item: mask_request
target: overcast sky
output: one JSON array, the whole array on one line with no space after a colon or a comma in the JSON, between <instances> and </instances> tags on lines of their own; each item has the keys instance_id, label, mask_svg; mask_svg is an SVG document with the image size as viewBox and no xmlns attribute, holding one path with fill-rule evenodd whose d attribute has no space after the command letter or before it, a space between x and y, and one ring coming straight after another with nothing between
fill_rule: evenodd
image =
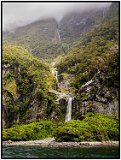
<instances>
[{"instance_id":1,"label":"overcast sky","mask_svg":"<svg viewBox=\"0 0 121 160\"><path fill-rule=\"evenodd\" d=\"M86 10L97 8L102 8L110 5L110 3L102 2L98 3L94 2L86 3L82 2L78 3L71 2L71 3L62 3L53 2L55 3L49 2L51 3L39 2L35 3L35 2L19 3L5 2L3 4L3 30L10 30L18 26L22 26L30 23L35 21L35 20L52 17L56 18L59 22L60 21L64 14L74 11L75 12L82 12Z\"/></svg>"}]
</instances>

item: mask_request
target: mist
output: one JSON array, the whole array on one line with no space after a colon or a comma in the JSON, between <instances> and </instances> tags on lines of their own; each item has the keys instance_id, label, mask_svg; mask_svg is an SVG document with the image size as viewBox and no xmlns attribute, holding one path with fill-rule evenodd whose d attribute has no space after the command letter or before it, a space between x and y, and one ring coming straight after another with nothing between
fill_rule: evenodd
<instances>
[{"instance_id":1,"label":"mist","mask_svg":"<svg viewBox=\"0 0 121 160\"><path fill-rule=\"evenodd\" d=\"M14 29L17 27L26 25L35 21L52 17L59 21L62 19L65 14L72 12L79 12L81 13L87 10L102 9L102 8L110 6L111 3L109 2L82 2L60 2L38 2L15 2L4 2L2 3L3 11L2 15L3 21L3 31L9 31Z\"/></svg>"}]
</instances>

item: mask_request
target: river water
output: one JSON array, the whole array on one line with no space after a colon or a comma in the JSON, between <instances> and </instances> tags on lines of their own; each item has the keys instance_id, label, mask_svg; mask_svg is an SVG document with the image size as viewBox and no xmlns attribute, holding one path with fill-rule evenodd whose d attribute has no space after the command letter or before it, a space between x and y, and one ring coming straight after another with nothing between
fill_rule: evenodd
<instances>
[{"instance_id":1,"label":"river water","mask_svg":"<svg viewBox=\"0 0 121 160\"><path fill-rule=\"evenodd\" d=\"M110 159L119 158L119 154L120 152L118 147L103 147L85 148L51 148L35 146L3 146L2 149L2 158L22 158L26 159L27 158L31 159L36 158L47 158L45 159L54 158L86 158L91 159L89 158L104 159Z\"/></svg>"}]
</instances>

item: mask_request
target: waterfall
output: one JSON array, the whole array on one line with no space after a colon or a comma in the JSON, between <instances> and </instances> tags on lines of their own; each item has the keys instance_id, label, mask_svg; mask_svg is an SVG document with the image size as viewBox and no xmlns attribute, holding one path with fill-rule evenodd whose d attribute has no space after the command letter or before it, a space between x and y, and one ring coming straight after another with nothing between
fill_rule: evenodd
<instances>
[{"instance_id":1,"label":"waterfall","mask_svg":"<svg viewBox=\"0 0 121 160\"><path fill-rule=\"evenodd\" d=\"M51 71L52 71L52 75L56 77L57 85L59 88L58 75L58 71L57 71L55 67L54 69L55 62L52 62L52 66Z\"/></svg>"},{"instance_id":2,"label":"waterfall","mask_svg":"<svg viewBox=\"0 0 121 160\"><path fill-rule=\"evenodd\" d=\"M95 74L92 78L92 79L87 82L83 85L80 87L83 88L90 86L88 85L93 85L91 84L95 82L94 81L95 77L100 75L100 73L99 68L97 73L95 73Z\"/></svg>"},{"instance_id":3,"label":"waterfall","mask_svg":"<svg viewBox=\"0 0 121 160\"><path fill-rule=\"evenodd\" d=\"M105 11L103 11L103 20L105 17Z\"/></svg>"},{"instance_id":4,"label":"waterfall","mask_svg":"<svg viewBox=\"0 0 121 160\"><path fill-rule=\"evenodd\" d=\"M67 122L71 120L72 104L73 98L73 97L70 97L68 98L67 111L65 119L65 122Z\"/></svg>"},{"instance_id":5,"label":"waterfall","mask_svg":"<svg viewBox=\"0 0 121 160\"><path fill-rule=\"evenodd\" d=\"M58 76L58 71L56 69L55 74L56 78L58 87L59 87Z\"/></svg>"},{"instance_id":6,"label":"waterfall","mask_svg":"<svg viewBox=\"0 0 121 160\"><path fill-rule=\"evenodd\" d=\"M60 34L58 29L57 28L57 33L59 42L61 42Z\"/></svg>"},{"instance_id":7,"label":"waterfall","mask_svg":"<svg viewBox=\"0 0 121 160\"><path fill-rule=\"evenodd\" d=\"M68 98L67 109L65 120L65 122L67 122L71 120L72 108L72 102L74 98L75 97L71 97L71 96L64 93L60 93L58 99L55 101L59 103L59 100L65 97Z\"/></svg>"},{"instance_id":8,"label":"waterfall","mask_svg":"<svg viewBox=\"0 0 121 160\"><path fill-rule=\"evenodd\" d=\"M62 93L59 93L58 98L56 101L57 102L59 102L59 100L65 97L68 97L68 95L64 93L60 92Z\"/></svg>"},{"instance_id":9,"label":"waterfall","mask_svg":"<svg viewBox=\"0 0 121 160\"><path fill-rule=\"evenodd\" d=\"M56 69L55 74L55 76L58 77L58 71Z\"/></svg>"},{"instance_id":10,"label":"waterfall","mask_svg":"<svg viewBox=\"0 0 121 160\"><path fill-rule=\"evenodd\" d=\"M82 88L86 87L94 82L93 81L91 78L91 80L87 82L83 85L82 84Z\"/></svg>"},{"instance_id":11,"label":"waterfall","mask_svg":"<svg viewBox=\"0 0 121 160\"><path fill-rule=\"evenodd\" d=\"M59 101L63 98L64 98L65 96L68 101L67 106L67 110L65 118L65 122L67 122L71 120L72 108L72 102L74 98L74 96L75 95L71 94L72 95L68 94L62 92L58 92L58 97L56 101L59 105ZM58 87L59 89L58 75L59 77L58 73L58 69L57 71L55 67L54 69L55 62L53 62L52 65L51 71L52 69L52 73L56 78Z\"/></svg>"},{"instance_id":12,"label":"waterfall","mask_svg":"<svg viewBox=\"0 0 121 160\"><path fill-rule=\"evenodd\" d=\"M61 38L58 27L57 28L57 38L60 43L60 45L62 49L63 54L65 54L65 51L62 43Z\"/></svg>"}]
</instances>

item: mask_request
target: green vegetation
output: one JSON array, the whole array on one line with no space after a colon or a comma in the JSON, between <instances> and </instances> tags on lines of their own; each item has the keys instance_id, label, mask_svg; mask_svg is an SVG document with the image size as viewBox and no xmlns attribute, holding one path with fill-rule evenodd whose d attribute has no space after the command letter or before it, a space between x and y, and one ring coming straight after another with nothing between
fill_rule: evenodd
<instances>
[{"instance_id":1,"label":"green vegetation","mask_svg":"<svg viewBox=\"0 0 121 160\"><path fill-rule=\"evenodd\" d=\"M107 67L107 77L108 78L104 79L105 84L109 87L111 86L117 88L118 90L119 86L119 72L120 60L120 56L118 52L118 50L116 50L114 54L113 52L113 56L110 56L109 59Z\"/></svg>"},{"instance_id":2,"label":"green vegetation","mask_svg":"<svg viewBox=\"0 0 121 160\"><path fill-rule=\"evenodd\" d=\"M3 100L5 110L6 110L9 121L9 123L8 127L12 125L16 120L17 122L17 118L19 115L19 120L25 124L26 120L30 118L32 113L29 111L32 107L36 106L38 108L38 112L36 109L35 115L40 113L43 114L41 111L42 109L45 114L46 112L47 105L50 108L44 116L40 116L40 120L43 117L48 117L52 114L51 113L53 107L56 107L56 103L54 102L55 98L50 95L49 94L49 89L56 85L56 79L52 75L49 67L50 66L38 59L33 57L28 51L23 48L22 47L11 44L4 44L3 49L3 83L2 87L4 96L4 102Z\"/></svg>"},{"instance_id":3,"label":"green vegetation","mask_svg":"<svg viewBox=\"0 0 121 160\"><path fill-rule=\"evenodd\" d=\"M38 122L36 122L24 125L15 125L11 128L5 129L3 129L2 138L4 140L21 141L34 140L38 139L36 140L43 139L49 137L53 137L56 127L56 126L53 122L45 120Z\"/></svg>"},{"instance_id":4,"label":"green vegetation","mask_svg":"<svg viewBox=\"0 0 121 160\"><path fill-rule=\"evenodd\" d=\"M51 18L49 19L37 21L22 27L17 28L17 29L14 33L10 33L6 34L4 38L9 42L18 45L20 45L26 48L36 57L42 58L49 61L56 57L62 53L63 53L62 50L61 45L58 39L57 28L57 23L55 19Z\"/></svg>"},{"instance_id":5,"label":"green vegetation","mask_svg":"<svg viewBox=\"0 0 121 160\"><path fill-rule=\"evenodd\" d=\"M78 92L80 93L81 86L92 78L98 71L98 70L105 74L104 78L102 82L103 84L106 82L110 82L106 85L109 87L114 87L118 88L119 86L119 61L118 42L118 38L119 34L118 27L118 20L117 18L113 18L106 21L105 21L100 25L92 29L84 34L81 39L75 46L75 47L70 50L64 57L59 59L57 66L56 66L61 74L65 73L72 74L73 74L75 78L71 84L71 86L75 88L75 93Z\"/></svg>"},{"instance_id":6,"label":"green vegetation","mask_svg":"<svg viewBox=\"0 0 121 160\"><path fill-rule=\"evenodd\" d=\"M119 132L118 127L119 129L118 123L116 120L111 117L109 117L105 115L98 114L88 113L84 119L82 121L78 120L71 120L71 121L60 126L58 128L55 136L57 141L78 141L76 142L85 141L103 141L114 140L118 140L119 138Z\"/></svg>"},{"instance_id":7,"label":"green vegetation","mask_svg":"<svg viewBox=\"0 0 121 160\"><path fill-rule=\"evenodd\" d=\"M32 140L43 139L49 137L55 137L56 140L60 142L61 141L78 141L76 142L85 141L103 141L114 140L118 140L119 136L119 132L118 127L119 129L118 121L111 117L104 115L98 114L94 114L90 112L86 116L82 121L78 120L72 120L69 122L64 124L59 122L60 123L56 124L55 123L51 121L45 120L24 125L15 125L11 128L5 129L3 129L2 135L2 139L5 140L11 140L16 141L25 140L23 141Z\"/></svg>"},{"instance_id":8,"label":"green vegetation","mask_svg":"<svg viewBox=\"0 0 121 160\"><path fill-rule=\"evenodd\" d=\"M109 12L107 8L103 8L102 10L90 10L90 12L85 11L83 14L78 12L79 13L72 13L64 15L64 16L59 23L53 18L43 19L45 20L39 20L37 21L22 27L17 28L14 32L9 32L4 34L4 40L21 45L22 45L28 49L33 55L37 57L42 58L48 61L53 61L53 58L55 58L60 55L66 54L72 47L78 43L79 39L83 36L84 32L86 32L97 25L100 25L104 19L108 20L118 14L118 3L112 3L112 4L109 10ZM61 40L61 42L59 38L58 32L59 30ZM104 16L103 18L103 14L104 12Z\"/></svg>"}]
</instances>

